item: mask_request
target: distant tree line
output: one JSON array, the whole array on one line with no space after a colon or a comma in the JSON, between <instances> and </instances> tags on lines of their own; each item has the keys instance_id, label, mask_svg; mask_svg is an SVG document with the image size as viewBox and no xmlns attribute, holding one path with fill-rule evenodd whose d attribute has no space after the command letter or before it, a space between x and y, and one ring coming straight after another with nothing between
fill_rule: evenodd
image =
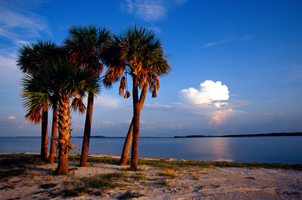
<instances>
[{"instance_id":1,"label":"distant tree line","mask_svg":"<svg viewBox=\"0 0 302 200\"><path fill-rule=\"evenodd\" d=\"M302 136L302 132L296 132L294 133L269 133L253 134L239 134L229 135L213 136L198 135L194 135L178 136L174 136L174 138L188 138L205 137L251 137L268 136Z\"/></svg>"}]
</instances>

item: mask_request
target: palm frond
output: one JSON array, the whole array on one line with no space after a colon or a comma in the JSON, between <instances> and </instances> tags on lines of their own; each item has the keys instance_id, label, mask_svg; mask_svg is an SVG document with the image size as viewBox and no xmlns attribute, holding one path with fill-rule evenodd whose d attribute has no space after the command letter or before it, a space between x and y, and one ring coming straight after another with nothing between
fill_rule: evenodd
<instances>
[{"instance_id":1,"label":"palm frond","mask_svg":"<svg viewBox=\"0 0 302 200\"><path fill-rule=\"evenodd\" d=\"M106 27L100 28L96 25L92 24L84 26L78 25L74 26L73 24L69 29L69 33L68 37L64 41L65 47L71 54L73 59L75 59L82 64L87 69L93 70L94 73L99 76L103 72L104 66L101 60L101 55L103 47L111 37L110 29L109 31Z\"/></svg>"},{"instance_id":2,"label":"palm frond","mask_svg":"<svg viewBox=\"0 0 302 200\"><path fill-rule=\"evenodd\" d=\"M153 97L156 97L159 86L159 80L153 77L161 77L170 73L171 69L167 59L165 58L164 53L163 46L160 39L155 36L154 32L143 27L138 28L135 24L132 26L127 28L119 35L113 35L112 37L104 47L104 62L108 69L105 76L103 77L102 81L105 87L111 87L114 82L118 81L122 74L122 70L134 77L135 75L139 80L139 88L142 89L145 84L149 82L151 85L149 89ZM122 83L119 92L120 95L124 92Z\"/></svg>"},{"instance_id":3,"label":"palm frond","mask_svg":"<svg viewBox=\"0 0 302 200\"><path fill-rule=\"evenodd\" d=\"M82 99L83 98L77 98L77 97L73 99L71 106L74 112L75 111L76 113L77 109L80 113L80 114L84 114L86 109L86 107L83 102Z\"/></svg>"},{"instance_id":4,"label":"palm frond","mask_svg":"<svg viewBox=\"0 0 302 200\"><path fill-rule=\"evenodd\" d=\"M57 60L59 56L63 55L61 54L66 54L65 50L61 47L50 41L46 41L38 40L37 42L30 45L27 44L22 46L21 47L18 52L17 66L19 66L20 70L24 73L35 73L39 71L42 63L47 59L50 59Z\"/></svg>"},{"instance_id":5,"label":"palm frond","mask_svg":"<svg viewBox=\"0 0 302 200\"><path fill-rule=\"evenodd\" d=\"M152 77L149 81L149 90L152 94L152 98L153 98L157 97L157 93L160 87L160 85L159 80L157 76L152 76Z\"/></svg>"},{"instance_id":6,"label":"palm frond","mask_svg":"<svg viewBox=\"0 0 302 200\"><path fill-rule=\"evenodd\" d=\"M121 79L120 84L119 90L119 94L120 96L124 96L124 91L126 88L126 79L124 75Z\"/></svg>"},{"instance_id":7,"label":"palm frond","mask_svg":"<svg viewBox=\"0 0 302 200\"><path fill-rule=\"evenodd\" d=\"M21 97L23 101L23 106L26 110L27 114L26 113L25 118L29 120L29 122L34 123L38 123L42 121L41 111L43 107L48 107L49 102L47 94L38 92L27 92L29 91L21 93Z\"/></svg>"},{"instance_id":8,"label":"palm frond","mask_svg":"<svg viewBox=\"0 0 302 200\"><path fill-rule=\"evenodd\" d=\"M128 99L131 95L131 93L127 90L124 96L125 99Z\"/></svg>"}]
</instances>

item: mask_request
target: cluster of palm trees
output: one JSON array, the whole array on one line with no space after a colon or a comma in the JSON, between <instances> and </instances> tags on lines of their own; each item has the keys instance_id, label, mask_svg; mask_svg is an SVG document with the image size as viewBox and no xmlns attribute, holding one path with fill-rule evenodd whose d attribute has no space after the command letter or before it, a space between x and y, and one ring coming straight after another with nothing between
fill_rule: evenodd
<instances>
[{"instance_id":1,"label":"cluster of palm trees","mask_svg":"<svg viewBox=\"0 0 302 200\"><path fill-rule=\"evenodd\" d=\"M106 28L100 28L96 25L80 26L70 26L68 37L64 40L63 45L57 45L50 41L39 41L31 45L25 45L20 48L17 64L24 74L22 81L23 90L21 95L26 112L25 116L31 123L41 123L41 157L53 163L54 159L56 143L57 141L58 163L56 174L68 174L68 155L71 148L79 148L70 143L71 127L71 111L78 111L82 114L86 112L83 141L80 164L81 168L87 165L89 142L90 138L94 96L98 93L101 84L109 88L116 82L120 81L119 94L127 98L131 95L126 86L127 76L132 77L133 83L133 116L125 142L120 162L121 166L126 164L132 142L131 163L131 168L138 169L138 143L140 123L140 115L148 89L152 93L152 97L156 97L159 86L159 77L167 75L171 70L164 53L162 44L152 31L143 27L139 28L135 25L127 28L119 35L113 34ZM48 156L48 111L51 107L53 111L53 115L50 152ZM87 96L88 101L85 108L83 98ZM105 75L99 77L105 68L107 69ZM60 133L57 139L57 129Z\"/></svg>"}]
</instances>

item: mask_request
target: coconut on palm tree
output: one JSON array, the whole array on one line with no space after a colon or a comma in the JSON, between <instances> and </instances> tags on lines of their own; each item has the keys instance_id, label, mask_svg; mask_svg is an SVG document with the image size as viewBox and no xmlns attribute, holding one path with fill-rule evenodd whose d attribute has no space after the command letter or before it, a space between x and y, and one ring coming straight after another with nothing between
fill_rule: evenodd
<instances>
[{"instance_id":1,"label":"coconut on palm tree","mask_svg":"<svg viewBox=\"0 0 302 200\"><path fill-rule=\"evenodd\" d=\"M134 26L125 30L125 32L120 35L114 35L106 47L103 53L105 64L109 67L103 79L103 82L106 87L111 87L114 82L121 80L120 85L120 95L124 95L125 85L125 77L128 73L132 78L133 84L132 88L133 106L133 116L131 125L129 129L129 133L133 125L133 133L131 159L131 167L137 170L138 162L138 146L140 122L140 115L148 87L152 92L152 96L156 97L159 86L158 76L166 75L171 69L164 55L163 48L161 42L152 31L149 31L145 28L137 28L135 24ZM138 97L139 88L143 90L140 99Z\"/></svg>"},{"instance_id":2,"label":"coconut on palm tree","mask_svg":"<svg viewBox=\"0 0 302 200\"><path fill-rule=\"evenodd\" d=\"M65 54L64 50L61 47L50 41L38 41L30 45L24 45L19 49L19 53L17 61L17 65L19 66L21 71L26 74L34 74L40 71L42 63L47 59L56 60L63 54ZM48 95L48 101L44 101L42 104L27 108L27 113L25 117L31 122L36 123L36 124L41 122L41 159L48 159L48 112L50 100ZM54 159L55 143L52 142L51 146L50 155L50 162L53 162ZM56 119L52 126L52 137L56 137ZM54 110L53 111L53 117L56 118L56 111L55 106L53 106Z\"/></svg>"},{"instance_id":3,"label":"coconut on palm tree","mask_svg":"<svg viewBox=\"0 0 302 200\"><path fill-rule=\"evenodd\" d=\"M98 86L98 78L93 75L86 70L82 70L79 66L80 64L67 57L56 61L48 60L41 65L41 70L37 73L25 75L22 81L23 85L23 89L22 98L26 107L30 109L34 108L36 105L40 105L42 100L46 100L49 94L55 94L59 103L58 106L58 119L59 139L55 138L51 138L59 142L58 146L59 152L59 157L58 166L56 170L57 174L68 174L68 154L72 147L77 148L70 143L71 127L71 103L74 98L82 99L88 91L92 91L97 94Z\"/></svg>"},{"instance_id":4,"label":"coconut on palm tree","mask_svg":"<svg viewBox=\"0 0 302 200\"><path fill-rule=\"evenodd\" d=\"M110 37L110 31L105 28L99 28L95 25L91 25L87 26L71 26L69 30L69 34L68 38L64 42L65 46L71 54L73 59L77 60L83 67L83 69L89 71L93 76L99 77L103 70L103 65L101 61L101 55L102 49L104 45ZM89 91L87 105L86 118L85 122L83 139L81 159L80 162L80 166L83 167L87 166L89 143L91 132L92 119L93 109L93 103L95 94L91 91Z\"/></svg>"}]
</instances>

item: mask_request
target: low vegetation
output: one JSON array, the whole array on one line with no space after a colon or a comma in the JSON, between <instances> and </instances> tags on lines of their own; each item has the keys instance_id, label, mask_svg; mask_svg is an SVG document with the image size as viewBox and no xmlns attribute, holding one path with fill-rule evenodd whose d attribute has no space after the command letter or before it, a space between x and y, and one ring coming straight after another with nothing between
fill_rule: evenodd
<instances>
[{"instance_id":1,"label":"low vegetation","mask_svg":"<svg viewBox=\"0 0 302 200\"><path fill-rule=\"evenodd\" d=\"M13 169L9 170L1 170L0 173L0 180L6 178L12 177L13 176L17 176L21 175L25 173L25 170L23 169Z\"/></svg>"},{"instance_id":2,"label":"low vegetation","mask_svg":"<svg viewBox=\"0 0 302 200\"><path fill-rule=\"evenodd\" d=\"M116 173L109 174L102 176L90 177L86 177L82 179L81 179L85 186L85 187L94 188L101 188L112 189L123 186L122 184L118 183L118 180L122 178L128 177L127 174L126 174L122 172L114 172Z\"/></svg>"},{"instance_id":3,"label":"low vegetation","mask_svg":"<svg viewBox=\"0 0 302 200\"><path fill-rule=\"evenodd\" d=\"M152 175L147 175L144 172L149 170L148 167L143 169L139 168L138 170L124 169L120 169L115 172L108 174L98 175L81 178L77 178L73 176L74 171L71 171L68 179L62 183L56 183L56 177L51 175L51 172L46 172L47 182L43 182L39 180L39 188L43 190L38 192L47 194L49 198L54 198L62 196L71 198L80 196L86 194L103 197L111 193L112 189L120 188L120 191L125 191L121 196L120 192L117 197L120 199L129 199L138 198L142 196L139 192L126 191L133 187L146 186L149 188L160 188L165 187L172 188L178 180L188 179L196 181L200 181L202 176L209 173L201 171L205 168L218 167L242 167L256 169L261 168L290 169L302 171L302 164L252 163L237 163L215 162L172 161L160 160L150 160L140 159L139 162L140 165L150 166L155 169ZM38 156L29 154L2 154L0 157L0 181L7 181L9 177L17 176L25 174L31 176L30 172L25 172L37 165L40 165L44 163ZM93 166L101 163L118 165L120 159L105 157L88 157L88 164ZM80 159L80 155L71 155L69 161L76 163L79 163ZM11 185L5 185L0 189L11 188L15 188ZM212 187L218 188L221 186L213 183ZM244 178L255 180L254 177L249 176ZM200 186L199 190L203 189L207 186ZM76 170L78 168L72 168Z\"/></svg>"},{"instance_id":4,"label":"low vegetation","mask_svg":"<svg viewBox=\"0 0 302 200\"><path fill-rule=\"evenodd\" d=\"M39 165L44 164L44 161L37 156L32 154L1 154L0 157L0 168L3 169L8 169L25 167L25 166L30 164L33 165Z\"/></svg>"},{"instance_id":5,"label":"low vegetation","mask_svg":"<svg viewBox=\"0 0 302 200\"><path fill-rule=\"evenodd\" d=\"M177 172L176 171L172 169L173 170L169 169L164 169L163 171L159 172L159 175L164 176L164 177L173 179L177 177L176 174Z\"/></svg>"},{"instance_id":6,"label":"low vegetation","mask_svg":"<svg viewBox=\"0 0 302 200\"><path fill-rule=\"evenodd\" d=\"M164 170L171 170L178 171L185 168L199 167L203 168L218 167L241 167L252 168L256 169L260 168L279 169L284 169L302 171L302 164L291 164L269 163L245 163L223 162L215 162L181 161L152 160L139 159L139 165L147 165L160 168ZM13 176L18 176L25 173L24 167L27 165L40 165L46 163L36 155L30 154L2 154L0 157L0 179L1 179ZM100 163L119 164L119 158L101 157L96 157L88 156L88 162L92 164L95 163ZM73 155L69 156L69 162L76 162L76 163L80 161L80 155Z\"/></svg>"},{"instance_id":7,"label":"low vegetation","mask_svg":"<svg viewBox=\"0 0 302 200\"><path fill-rule=\"evenodd\" d=\"M38 157L36 155L28 154L3 154L1 155L0 156L0 180L14 176L18 176L24 174L25 174L26 170L24 169L26 165L39 165L44 164L44 161L43 161Z\"/></svg>"},{"instance_id":8,"label":"low vegetation","mask_svg":"<svg viewBox=\"0 0 302 200\"><path fill-rule=\"evenodd\" d=\"M127 191L127 192L121 195L121 197L120 195L118 199L121 200L130 199L142 197L143 195L139 193L135 192L131 192Z\"/></svg>"}]
</instances>

